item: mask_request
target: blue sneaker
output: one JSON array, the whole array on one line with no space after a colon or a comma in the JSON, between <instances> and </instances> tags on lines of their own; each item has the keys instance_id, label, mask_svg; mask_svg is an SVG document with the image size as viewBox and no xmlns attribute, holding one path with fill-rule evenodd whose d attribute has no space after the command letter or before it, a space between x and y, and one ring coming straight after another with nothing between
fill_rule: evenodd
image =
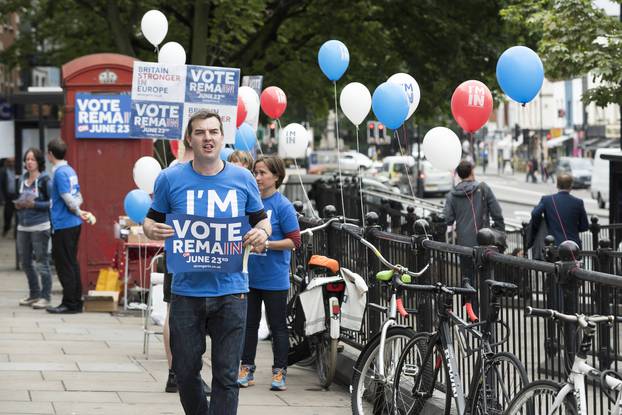
<instances>
[{"instance_id":1,"label":"blue sneaker","mask_svg":"<svg viewBox=\"0 0 622 415\"><path fill-rule=\"evenodd\" d=\"M254 372L257 366L253 365L244 365L244 364L240 366L240 368L237 382L240 387L245 388L251 386L255 384L254 376Z\"/></svg>"},{"instance_id":2,"label":"blue sneaker","mask_svg":"<svg viewBox=\"0 0 622 415\"><path fill-rule=\"evenodd\" d=\"M272 377L271 390L276 391L283 391L287 390L286 383L286 369L278 368L274 368L273 371Z\"/></svg>"}]
</instances>

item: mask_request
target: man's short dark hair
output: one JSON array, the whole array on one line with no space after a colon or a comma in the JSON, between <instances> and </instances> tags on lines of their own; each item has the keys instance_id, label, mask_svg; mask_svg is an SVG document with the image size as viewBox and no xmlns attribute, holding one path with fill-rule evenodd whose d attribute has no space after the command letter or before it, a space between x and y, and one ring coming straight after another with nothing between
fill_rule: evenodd
<instances>
[{"instance_id":1,"label":"man's short dark hair","mask_svg":"<svg viewBox=\"0 0 622 415\"><path fill-rule=\"evenodd\" d=\"M32 148L28 148L24 154L23 161L26 162L26 159L29 153L33 153L32 154L35 159L37 163L37 167L39 172L43 172L45 169L45 158L42 152L39 148L31 147Z\"/></svg>"},{"instance_id":2,"label":"man's short dark hair","mask_svg":"<svg viewBox=\"0 0 622 415\"><path fill-rule=\"evenodd\" d=\"M49 142L47 148L48 152L51 152L54 157L59 160L64 160L67 149L67 145L60 137Z\"/></svg>"},{"instance_id":3,"label":"man's short dark hair","mask_svg":"<svg viewBox=\"0 0 622 415\"><path fill-rule=\"evenodd\" d=\"M459 164L456 169L456 172L460 178L464 180L465 179L471 175L474 167L472 163L470 161L466 160L462 160Z\"/></svg>"},{"instance_id":4,"label":"man's short dark hair","mask_svg":"<svg viewBox=\"0 0 622 415\"><path fill-rule=\"evenodd\" d=\"M557 188L560 190L571 190L573 182L573 176L567 173L562 173L557 176Z\"/></svg>"},{"instance_id":5,"label":"man's short dark hair","mask_svg":"<svg viewBox=\"0 0 622 415\"><path fill-rule=\"evenodd\" d=\"M190 118L187 124L185 137L189 137L192 133L193 129L193 125L192 123L196 120L204 120L210 118L216 118L219 123L220 132L224 135L223 125L221 117L216 113L205 110L201 110L193 114Z\"/></svg>"}]
</instances>

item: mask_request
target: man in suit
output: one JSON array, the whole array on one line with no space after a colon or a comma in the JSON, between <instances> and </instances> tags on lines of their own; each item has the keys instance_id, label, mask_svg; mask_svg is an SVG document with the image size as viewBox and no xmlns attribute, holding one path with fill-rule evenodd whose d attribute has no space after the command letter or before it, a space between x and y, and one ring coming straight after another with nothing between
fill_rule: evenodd
<instances>
[{"instance_id":1,"label":"man in suit","mask_svg":"<svg viewBox=\"0 0 622 415\"><path fill-rule=\"evenodd\" d=\"M583 200L570 195L573 179L571 174L563 173L557 176L557 187L559 190L557 194L542 197L538 205L532 210L532 224L535 230L537 230L541 222L543 215L550 234L554 236L557 246L566 240L571 240L577 243L580 248L582 247L580 236L580 232L587 231L589 227L588 219Z\"/></svg>"}]
</instances>

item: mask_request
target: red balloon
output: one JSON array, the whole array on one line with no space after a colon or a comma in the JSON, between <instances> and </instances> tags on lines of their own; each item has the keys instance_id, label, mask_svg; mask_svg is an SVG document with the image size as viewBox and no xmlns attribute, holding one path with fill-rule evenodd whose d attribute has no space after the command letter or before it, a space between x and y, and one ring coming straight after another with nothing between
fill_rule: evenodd
<instances>
[{"instance_id":1,"label":"red balloon","mask_svg":"<svg viewBox=\"0 0 622 415\"><path fill-rule=\"evenodd\" d=\"M171 151L175 157L176 158L178 157L179 147L181 140L169 140L169 143Z\"/></svg>"},{"instance_id":2,"label":"red balloon","mask_svg":"<svg viewBox=\"0 0 622 415\"><path fill-rule=\"evenodd\" d=\"M493 106L493 102L491 93L487 86L481 82L476 80L470 80L464 82L457 87L453 94L451 101L451 108L452 114L456 121L466 132L471 133L476 131L486 124L492 111Z\"/></svg>"},{"instance_id":3,"label":"red balloon","mask_svg":"<svg viewBox=\"0 0 622 415\"><path fill-rule=\"evenodd\" d=\"M247 115L247 110L243 101L241 97L239 95L238 97L237 110L236 127L239 128L246 119Z\"/></svg>"},{"instance_id":4,"label":"red balloon","mask_svg":"<svg viewBox=\"0 0 622 415\"><path fill-rule=\"evenodd\" d=\"M267 88L262 92L260 100L262 110L265 114L271 118L276 119L280 118L283 113L284 113L287 106L287 98L284 92L280 88L275 86L272 86Z\"/></svg>"}]
</instances>

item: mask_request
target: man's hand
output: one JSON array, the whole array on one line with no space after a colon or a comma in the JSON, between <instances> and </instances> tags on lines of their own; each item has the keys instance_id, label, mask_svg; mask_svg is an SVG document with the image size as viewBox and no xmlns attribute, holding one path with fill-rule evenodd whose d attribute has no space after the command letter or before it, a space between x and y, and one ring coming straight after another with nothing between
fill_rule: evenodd
<instances>
[{"instance_id":1,"label":"man's hand","mask_svg":"<svg viewBox=\"0 0 622 415\"><path fill-rule=\"evenodd\" d=\"M244 247L251 245L254 252L262 252L265 248L265 242L268 238L268 234L263 229L257 228L252 228L244 237Z\"/></svg>"},{"instance_id":2,"label":"man's hand","mask_svg":"<svg viewBox=\"0 0 622 415\"><path fill-rule=\"evenodd\" d=\"M149 218L145 218L143 226L144 233L149 239L156 240L163 240L168 238L174 235L174 229L170 226L164 223L155 222L155 221Z\"/></svg>"},{"instance_id":3,"label":"man's hand","mask_svg":"<svg viewBox=\"0 0 622 415\"><path fill-rule=\"evenodd\" d=\"M34 199L27 199L20 203L20 208L33 208L35 207L35 203ZM17 207L17 204L16 205Z\"/></svg>"}]
</instances>

